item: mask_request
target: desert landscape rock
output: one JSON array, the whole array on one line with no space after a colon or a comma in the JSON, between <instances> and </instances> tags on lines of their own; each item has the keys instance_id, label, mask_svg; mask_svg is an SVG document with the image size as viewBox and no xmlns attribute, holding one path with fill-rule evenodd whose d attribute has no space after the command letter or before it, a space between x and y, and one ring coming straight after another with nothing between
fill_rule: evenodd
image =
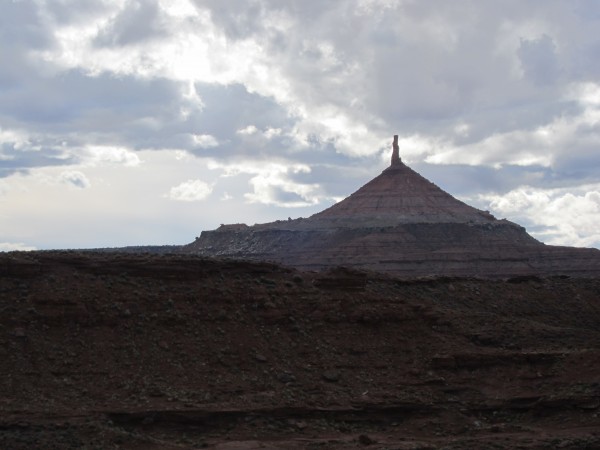
<instances>
[{"instance_id":1,"label":"desert landscape rock","mask_svg":"<svg viewBox=\"0 0 600 450\"><path fill-rule=\"evenodd\" d=\"M203 231L195 241L183 247L183 251L209 256L271 261L298 268L319 270L339 266L370 270L408 277L436 275L459 276L504 277L523 275L550 275L591 276L600 274L600 250L575 248L546 245L531 237L523 227L504 219L498 220L488 212L476 209L458 200L418 174L400 160L396 135L394 137L391 165L379 175L344 200L311 217L249 226L242 224L224 225L213 231Z\"/></svg>"},{"instance_id":2,"label":"desert landscape rock","mask_svg":"<svg viewBox=\"0 0 600 450\"><path fill-rule=\"evenodd\" d=\"M465 278L400 279L374 272L339 269L307 273L272 264L209 259L188 255L69 252L0 253L0 448L13 449L358 449L600 449L600 280L592 278L544 277L529 276L500 280Z\"/></svg>"}]
</instances>

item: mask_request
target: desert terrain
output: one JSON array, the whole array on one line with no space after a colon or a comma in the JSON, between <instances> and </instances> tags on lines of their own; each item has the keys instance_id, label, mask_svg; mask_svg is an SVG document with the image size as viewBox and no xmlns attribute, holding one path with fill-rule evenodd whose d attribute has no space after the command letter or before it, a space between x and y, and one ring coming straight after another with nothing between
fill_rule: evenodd
<instances>
[{"instance_id":1,"label":"desert terrain","mask_svg":"<svg viewBox=\"0 0 600 450\"><path fill-rule=\"evenodd\" d=\"M335 268L322 272L302 271L268 263L210 259L193 255L56 251L0 253L0 448L13 449L280 449L600 449L600 278L523 276L496 280L438 277L402 278L372 272Z\"/></svg>"}]
</instances>

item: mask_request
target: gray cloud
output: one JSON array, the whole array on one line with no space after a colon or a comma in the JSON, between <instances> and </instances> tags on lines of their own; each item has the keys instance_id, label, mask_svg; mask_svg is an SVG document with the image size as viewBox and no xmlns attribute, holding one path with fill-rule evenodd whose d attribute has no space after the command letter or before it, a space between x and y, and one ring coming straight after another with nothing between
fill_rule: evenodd
<instances>
[{"instance_id":1,"label":"gray cloud","mask_svg":"<svg viewBox=\"0 0 600 450\"><path fill-rule=\"evenodd\" d=\"M5 177L16 172L26 172L33 168L55 166L70 165L76 163L76 158L72 155L67 155L64 150L59 147L47 147L41 146L39 147L33 142L33 149L29 146L20 149L14 142L5 142L0 145L0 178Z\"/></svg>"},{"instance_id":2,"label":"gray cloud","mask_svg":"<svg viewBox=\"0 0 600 450\"><path fill-rule=\"evenodd\" d=\"M6 124L10 121L15 125L35 126L37 130L52 132L68 133L74 131L95 132L126 133L135 122L146 117L161 119L168 123L170 116L174 116L181 103L179 92L179 83L161 79L141 81L131 77L117 77L107 74L90 76L77 69L46 77L39 76L28 80L27 90L17 85L0 93L0 99L4 105L1 112Z\"/></svg>"},{"instance_id":3,"label":"gray cloud","mask_svg":"<svg viewBox=\"0 0 600 450\"><path fill-rule=\"evenodd\" d=\"M76 171L66 171L61 173L60 178L61 182L79 189L83 189L90 188L91 184L87 177L82 172Z\"/></svg>"},{"instance_id":4,"label":"gray cloud","mask_svg":"<svg viewBox=\"0 0 600 450\"><path fill-rule=\"evenodd\" d=\"M517 53L526 77L530 79L536 84L545 85L554 83L558 78L560 74L560 69L558 66L558 59L556 53L556 46L553 41L549 36L545 34L539 38L531 40L522 39Z\"/></svg>"},{"instance_id":5,"label":"gray cloud","mask_svg":"<svg viewBox=\"0 0 600 450\"><path fill-rule=\"evenodd\" d=\"M192 144L187 148L192 152L199 155L228 159L233 155L240 157L251 155L260 158L278 153L281 154L287 152L287 146L282 145L286 138L276 136L272 139L258 139L243 135L237 132L252 125L259 131L265 131L270 128L289 130L293 125L293 120L287 114L286 110L276 103L273 99L249 92L243 85L235 84L226 86L201 83L196 83L195 88L202 101L204 107L200 110L195 111L180 128L183 132L198 134L209 134L215 136L223 144L208 150Z\"/></svg>"},{"instance_id":6,"label":"gray cloud","mask_svg":"<svg viewBox=\"0 0 600 450\"><path fill-rule=\"evenodd\" d=\"M30 5L38 12L38 17L41 16L45 25L51 29L54 25L67 25L85 22L86 23L94 22L102 18L113 10L114 6L108 1L99 0L83 2L79 0L44 0L45 6L43 9L38 2L29 0L19 0L15 3Z\"/></svg>"},{"instance_id":7,"label":"gray cloud","mask_svg":"<svg viewBox=\"0 0 600 450\"><path fill-rule=\"evenodd\" d=\"M156 1L148 0L142 1L132 1L126 4L124 8L110 23L107 27L103 28L95 40L96 45L103 46L109 46L113 45L122 46L142 43L153 40L157 40L165 37L167 31L161 23L160 9Z\"/></svg>"}]
</instances>

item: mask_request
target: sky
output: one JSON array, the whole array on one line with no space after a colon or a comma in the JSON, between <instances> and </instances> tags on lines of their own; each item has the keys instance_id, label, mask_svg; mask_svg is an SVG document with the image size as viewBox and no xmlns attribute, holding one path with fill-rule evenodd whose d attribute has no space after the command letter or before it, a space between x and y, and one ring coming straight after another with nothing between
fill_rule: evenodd
<instances>
[{"instance_id":1,"label":"sky","mask_svg":"<svg viewBox=\"0 0 600 450\"><path fill-rule=\"evenodd\" d=\"M600 3L596 0L149 0L0 0L0 251L14 250L184 244L223 223L260 223L312 215L354 192L389 165L392 136L398 134L402 161L451 194L472 205L525 226L534 237L549 244L600 248Z\"/></svg>"}]
</instances>

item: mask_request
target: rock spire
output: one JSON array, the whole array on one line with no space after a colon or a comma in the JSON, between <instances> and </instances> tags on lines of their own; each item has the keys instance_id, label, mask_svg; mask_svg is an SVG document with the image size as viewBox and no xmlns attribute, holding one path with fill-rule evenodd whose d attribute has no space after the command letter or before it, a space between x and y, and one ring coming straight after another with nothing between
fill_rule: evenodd
<instances>
[{"instance_id":1,"label":"rock spire","mask_svg":"<svg viewBox=\"0 0 600 450\"><path fill-rule=\"evenodd\" d=\"M399 135L394 135L393 144L393 150L391 160L391 166L393 166L397 165L401 163L401 159L399 155L398 136Z\"/></svg>"}]
</instances>

